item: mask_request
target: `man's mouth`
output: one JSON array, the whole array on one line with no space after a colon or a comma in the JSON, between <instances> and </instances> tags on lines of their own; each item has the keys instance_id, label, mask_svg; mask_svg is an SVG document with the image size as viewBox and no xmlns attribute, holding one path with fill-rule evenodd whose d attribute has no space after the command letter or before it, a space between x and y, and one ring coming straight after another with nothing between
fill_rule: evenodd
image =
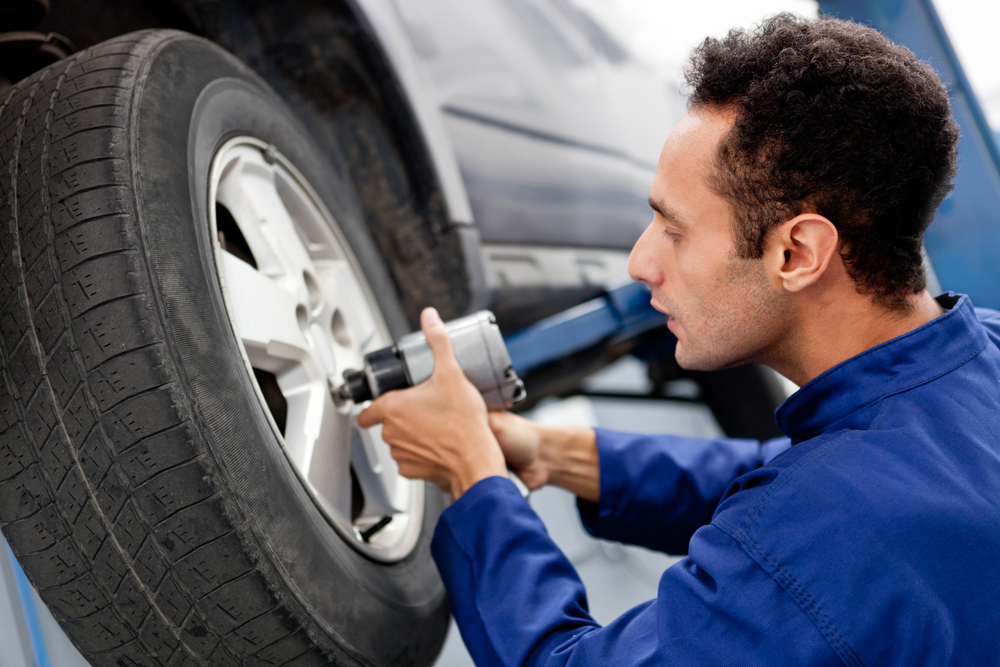
<instances>
[{"instance_id":1,"label":"man's mouth","mask_svg":"<svg viewBox=\"0 0 1000 667\"><path fill-rule=\"evenodd\" d=\"M650 302L654 309L666 315L671 318L673 317L666 307L662 305L656 301L655 296Z\"/></svg>"},{"instance_id":2,"label":"man's mouth","mask_svg":"<svg viewBox=\"0 0 1000 667\"><path fill-rule=\"evenodd\" d=\"M656 301L655 296L650 302L654 309L668 316L666 323L667 328L673 331L673 326L677 325L676 317L671 314L665 307Z\"/></svg>"}]
</instances>

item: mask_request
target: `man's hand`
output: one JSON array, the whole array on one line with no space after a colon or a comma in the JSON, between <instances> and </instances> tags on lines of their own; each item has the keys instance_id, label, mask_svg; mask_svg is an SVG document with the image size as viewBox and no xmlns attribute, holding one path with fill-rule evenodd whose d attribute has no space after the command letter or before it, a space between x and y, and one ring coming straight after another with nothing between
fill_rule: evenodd
<instances>
[{"instance_id":1,"label":"man's hand","mask_svg":"<svg viewBox=\"0 0 1000 667\"><path fill-rule=\"evenodd\" d=\"M434 357L434 369L430 378L419 386L382 395L357 417L359 426L367 428L379 423L383 424L382 436L399 466L399 472L405 478L430 480L452 495L454 501L479 480L495 475L507 476L503 455L489 425L485 403L480 393L465 376L455 356L445 326L434 308L425 308L421 315L421 326Z\"/></svg>"},{"instance_id":2,"label":"man's hand","mask_svg":"<svg viewBox=\"0 0 1000 667\"><path fill-rule=\"evenodd\" d=\"M597 502L600 494L600 475L595 433L593 429L573 426L544 426L507 412L489 413L489 424L508 463L531 491L548 483L564 488L585 499Z\"/></svg>"},{"instance_id":3,"label":"man's hand","mask_svg":"<svg viewBox=\"0 0 1000 667\"><path fill-rule=\"evenodd\" d=\"M549 482L549 472L540 455L542 436L538 425L524 418L508 412L489 412L489 424L499 444L507 463L530 490L534 490Z\"/></svg>"}]
</instances>

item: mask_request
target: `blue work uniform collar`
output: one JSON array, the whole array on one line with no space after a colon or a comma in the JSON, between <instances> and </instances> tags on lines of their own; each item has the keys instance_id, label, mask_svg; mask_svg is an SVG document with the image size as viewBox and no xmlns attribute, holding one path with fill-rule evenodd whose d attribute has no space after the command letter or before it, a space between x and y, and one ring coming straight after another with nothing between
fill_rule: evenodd
<instances>
[{"instance_id":1,"label":"blue work uniform collar","mask_svg":"<svg viewBox=\"0 0 1000 667\"><path fill-rule=\"evenodd\" d=\"M968 361L985 347L987 339L969 297L948 292L937 298L945 313L916 329L878 345L829 369L806 384L779 407L775 414L779 428L796 443L822 432L832 424L873 403L940 377Z\"/></svg>"}]
</instances>

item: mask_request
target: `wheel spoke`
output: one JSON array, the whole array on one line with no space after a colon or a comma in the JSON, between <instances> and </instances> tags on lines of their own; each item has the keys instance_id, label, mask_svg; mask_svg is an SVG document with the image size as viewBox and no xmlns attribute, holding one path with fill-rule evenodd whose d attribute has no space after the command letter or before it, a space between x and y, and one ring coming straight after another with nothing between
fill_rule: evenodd
<instances>
[{"instance_id":1,"label":"wheel spoke","mask_svg":"<svg viewBox=\"0 0 1000 667\"><path fill-rule=\"evenodd\" d=\"M237 223L257 261L258 269L270 276L281 279L292 289L305 288L301 283L302 271L312 268L312 262L298 234L289 212L277 191L274 167L264 162L258 151L246 150L221 181L218 189L217 200L228 209Z\"/></svg>"},{"instance_id":2,"label":"wheel spoke","mask_svg":"<svg viewBox=\"0 0 1000 667\"><path fill-rule=\"evenodd\" d=\"M222 269L226 277L227 299L233 321L254 367L277 373L287 367L287 361L302 361L309 357L309 345L298 323L296 309L299 304L296 296L275 281L228 252L222 251L220 255L222 259Z\"/></svg>"},{"instance_id":3,"label":"wheel spoke","mask_svg":"<svg viewBox=\"0 0 1000 667\"><path fill-rule=\"evenodd\" d=\"M351 453L351 418L336 411L328 390L319 406L318 420L314 420L316 429L314 433L303 429L302 437L311 440L308 457L299 468L311 483L318 494L342 516L351 517L351 482L350 475Z\"/></svg>"},{"instance_id":4,"label":"wheel spoke","mask_svg":"<svg viewBox=\"0 0 1000 667\"><path fill-rule=\"evenodd\" d=\"M401 511L394 506L392 499L393 488L389 488L389 484L398 473L394 462L390 456L388 461L383 461L377 451L375 439L381 441L379 429L366 430L354 426L351 435L351 461L365 500L363 511L360 518L378 519Z\"/></svg>"},{"instance_id":5,"label":"wheel spoke","mask_svg":"<svg viewBox=\"0 0 1000 667\"><path fill-rule=\"evenodd\" d=\"M245 180L247 173L247 151L240 151L240 157L234 158L227 167L218 185L216 200L228 209L239 227L256 261L258 269L272 276L280 276L286 271L271 244L271 239L263 234L261 224L263 217L250 193ZM266 180L254 176L252 172L249 176L258 182L258 187L268 187Z\"/></svg>"}]
</instances>

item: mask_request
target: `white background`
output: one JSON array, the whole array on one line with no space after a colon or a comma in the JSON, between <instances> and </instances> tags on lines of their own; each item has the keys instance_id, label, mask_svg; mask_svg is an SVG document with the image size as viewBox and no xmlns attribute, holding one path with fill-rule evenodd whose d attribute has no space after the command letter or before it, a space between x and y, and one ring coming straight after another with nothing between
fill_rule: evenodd
<instances>
[{"instance_id":1,"label":"white background","mask_svg":"<svg viewBox=\"0 0 1000 667\"><path fill-rule=\"evenodd\" d=\"M711 0L700 2L657 0L571 0L595 17L639 59L662 70L671 78L679 80L678 74L690 49L707 36L721 36L734 26L751 27L770 14L787 11L806 16L816 16L818 9L814 0ZM939 0L935 5L975 91L984 107L994 131L1000 130L1000 41L996 35L1000 22L1000 2L977 0Z\"/></svg>"}]
</instances>

